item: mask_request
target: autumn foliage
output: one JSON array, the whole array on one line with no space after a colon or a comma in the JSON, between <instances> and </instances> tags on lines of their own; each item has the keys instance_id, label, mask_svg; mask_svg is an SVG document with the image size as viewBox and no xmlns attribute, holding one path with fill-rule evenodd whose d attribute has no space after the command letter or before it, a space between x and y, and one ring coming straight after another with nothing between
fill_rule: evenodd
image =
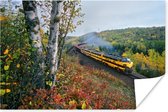
<instances>
[{"instance_id":1,"label":"autumn foliage","mask_svg":"<svg viewBox=\"0 0 168 112\"><path fill-rule=\"evenodd\" d=\"M1 48L0 63L1 67L0 71L1 81L1 87L4 86L0 90L1 108L10 109L73 109L131 109L135 108L135 97L133 89L129 88L125 83L118 79L112 76L108 73L102 70L95 69L90 66L83 66L79 64L79 59L74 57L67 56L67 55L62 58L61 64L58 73L56 74L57 78L56 86L50 89L50 83L43 79L48 87L47 89L38 89L35 87L37 80L36 73L35 72L38 68L38 64L35 63L36 59L35 60L36 55L34 52L38 49L34 49L31 45L27 28L22 8L21 10L20 8L16 14L8 14L7 10L2 12L6 17L5 21L0 21L2 27L4 27L0 30L1 36ZM48 41L46 37L47 35L40 30L43 41L44 47ZM43 52L46 54L46 51ZM46 77L47 71L45 75Z\"/></svg>"},{"instance_id":2,"label":"autumn foliage","mask_svg":"<svg viewBox=\"0 0 168 112\"><path fill-rule=\"evenodd\" d=\"M127 109L131 109L135 108L135 99L133 90L125 85L125 83L118 79L112 76L106 72L102 70L100 70L87 66L81 66L78 61L80 61L78 59L73 57L73 58L68 56L63 59L58 73L57 76L57 81L58 79L57 85L53 88L49 90L45 89L32 90L29 95L23 98L21 107L20 105L19 108L22 109Z\"/></svg>"}]
</instances>

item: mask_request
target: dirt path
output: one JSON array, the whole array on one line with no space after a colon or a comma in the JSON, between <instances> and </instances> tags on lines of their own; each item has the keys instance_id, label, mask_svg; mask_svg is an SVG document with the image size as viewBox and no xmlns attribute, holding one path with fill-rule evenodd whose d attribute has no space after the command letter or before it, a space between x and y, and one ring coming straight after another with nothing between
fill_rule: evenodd
<instances>
[{"instance_id":1,"label":"dirt path","mask_svg":"<svg viewBox=\"0 0 168 112\"><path fill-rule=\"evenodd\" d=\"M134 89L134 79L130 78L130 77L125 75L125 74L119 72L108 66L103 64L103 63L95 61L97 60L93 60L93 59L88 57L83 54L79 53L77 53L78 58L79 57L81 65L85 66L90 65L88 66L93 66L95 68L102 69L108 72L112 75L119 79L121 79L123 81L132 88Z\"/></svg>"}]
</instances>

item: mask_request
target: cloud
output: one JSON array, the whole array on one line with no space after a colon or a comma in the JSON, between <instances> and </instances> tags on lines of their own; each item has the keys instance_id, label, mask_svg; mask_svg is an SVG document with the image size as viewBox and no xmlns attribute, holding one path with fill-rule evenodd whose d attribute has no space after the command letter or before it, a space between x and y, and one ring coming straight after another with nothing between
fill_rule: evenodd
<instances>
[{"instance_id":1,"label":"cloud","mask_svg":"<svg viewBox=\"0 0 168 112\"><path fill-rule=\"evenodd\" d=\"M83 1L82 4L82 9L85 14L84 21L84 22L81 26L77 28L76 32L75 32L69 35L81 35L85 33L95 31L99 31L111 29L115 29L122 28L130 27L149 26L159 26L165 25L165 2L161 1Z\"/></svg>"}]
</instances>

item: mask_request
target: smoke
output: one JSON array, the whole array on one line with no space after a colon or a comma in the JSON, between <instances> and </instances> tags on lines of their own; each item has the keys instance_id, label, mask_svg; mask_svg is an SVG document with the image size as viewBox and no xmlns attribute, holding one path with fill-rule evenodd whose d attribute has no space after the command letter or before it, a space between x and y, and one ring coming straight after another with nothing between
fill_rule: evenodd
<instances>
[{"instance_id":1,"label":"smoke","mask_svg":"<svg viewBox=\"0 0 168 112\"><path fill-rule=\"evenodd\" d=\"M100 37L98 36L96 32L91 32L93 33L84 34L86 35L81 36L81 40L79 40L83 43L86 43L87 47L94 50L95 49L99 49L99 51L104 52L106 54L110 54L115 51L114 47L108 42L104 40Z\"/></svg>"}]
</instances>

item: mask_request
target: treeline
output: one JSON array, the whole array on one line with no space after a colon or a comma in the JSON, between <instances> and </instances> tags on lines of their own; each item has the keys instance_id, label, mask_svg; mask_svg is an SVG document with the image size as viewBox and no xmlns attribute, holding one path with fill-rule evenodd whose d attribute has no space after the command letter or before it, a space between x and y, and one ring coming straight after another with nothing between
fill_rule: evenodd
<instances>
[{"instance_id":1,"label":"treeline","mask_svg":"<svg viewBox=\"0 0 168 112\"><path fill-rule=\"evenodd\" d=\"M134 69L135 71L144 75L148 77L153 77L163 75L165 71L165 27L151 27L149 28L131 28L115 30L109 30L98 33L98 35L104 39L105 40L111 43L117 52L121 55L125 54L124 55L132 59L134 63Z\"/></svg>"}]
</instances>

